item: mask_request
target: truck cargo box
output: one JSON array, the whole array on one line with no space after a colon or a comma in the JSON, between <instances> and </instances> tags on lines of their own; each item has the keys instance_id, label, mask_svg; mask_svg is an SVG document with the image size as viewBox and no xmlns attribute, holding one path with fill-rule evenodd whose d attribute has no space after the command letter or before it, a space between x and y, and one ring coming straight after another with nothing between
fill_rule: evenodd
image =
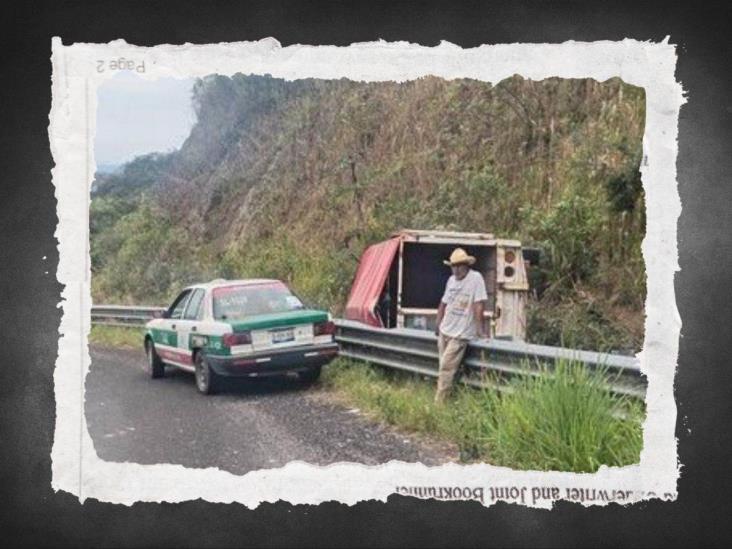
<instances>
[{"instance_id":1,"label":"truck cargo box","mask_svg":"<svg viewBox=\"0 0 732 549\"><path fill-rule=\"evenodd\" d=\"M526 327L525 307L528 288L527 271L520 242L516 240L498 239L488 233L471 233L419 230L401 230L388 240L368 247L362 255L345 310L345 318L384 328L401 327L434 330L438 305L452 270L442 263L456 247L461 247L477 259L472 268L483 274L488 298L485 310L485 328L492 337L525 339Z\"/></svg>"}]
</instances>

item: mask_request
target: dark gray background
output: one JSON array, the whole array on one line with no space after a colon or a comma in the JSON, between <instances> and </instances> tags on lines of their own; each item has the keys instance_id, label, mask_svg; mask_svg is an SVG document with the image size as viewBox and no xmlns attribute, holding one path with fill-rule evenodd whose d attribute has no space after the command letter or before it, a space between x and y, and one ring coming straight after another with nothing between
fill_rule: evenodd
<instances>
[{"instance_id":1,"label":"dark gray background","mask_svg":"<svg viewBox=\"0 0 732 549\"><path fill-rule=\"evenodd\" d=\"M584 3L514 2L421 4L367 3L145 3L98 2L90 5L66 2L5 7L2 22L2 147L0 238L4 354L0 374L0 537L4 545L81 546L326 546L347 544L353 546L637 545L723 545L732 541L730 451L732 415L732 338L730 334L731 227L730 134L731 129L729 8L709 3ZM50 454L54 425L53 370L56 357L60 285L54 280L58 258L54 234L56 219L47 128L50 105L50 37L60 35L65 42L104 42L121 37L136 45L253 40L274 35L284 46L295 43L344 45L381 38L435 45L442 39L467 47L484 43L547 42L632 38L657 41L668 35L679 46L678 76L689 96L680 118L679 190L684 210L679 221L680 271L676 277L677 301L683 323L677 382L679 456L683 466L677 503L650 502L630 507L589 508L560 503L552 513L502 504L486 510L477 503L424 502L393 495L388 503L366 502L353 507L332 503L316 506L266 504L251 512L242 506L190 502L176 505L136 504L129 508L90 501L81 506L73 496L50 489Z\"/></svg>"}]
</instances>

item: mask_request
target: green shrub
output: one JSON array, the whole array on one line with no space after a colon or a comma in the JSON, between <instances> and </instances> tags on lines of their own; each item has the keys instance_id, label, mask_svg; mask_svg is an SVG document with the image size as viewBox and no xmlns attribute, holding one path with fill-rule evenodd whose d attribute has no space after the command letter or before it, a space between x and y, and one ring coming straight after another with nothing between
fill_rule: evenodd
<instances>
[{"instance_id":1,"label":"green shrub","mask_svg":"<svg viewBox=\"0 0 732 549\"><path fill-rule=\"evenodd\" d=\"M597 271L599 253L594 244L604 228L605 222L602 207L594 198L573 189L547 212L531 208L525 210L526 220L530 227L534 227L534 237L539 242L545 257L545 267L550 283L558 287L570 287L575 283L590 279Z\"/></svg>"},{"instance_id":2,"label":"green shrub","mask_svg":"<svg viewBox=\"0 0 732 549\"><path fill-rule=\"evenodd\" d=\"M104 268L95 274L93 289L96 296L104 301L110 302L140 304L166 304L183 286L211 278L212 270L199 260L197 255L202 247L184 228L176 225L153 205L144 200L137 209L119 219L111 230L114 235L114 244L107 254Z\"/></svg>"},{"instance_id":3,"label":"green shrub","mask_svg":"<svg viewBox=\"0 0 732 549\"><path fill-rule=\"evenodd\" d=\"M230 248L223 257L220 273L227 278L267 277L283 280L308 304L318 308L335 310L344 303L349 291L351 280L357 264L354 257L346 250L327 250L329 242L322 242L321 247L296 245L288 238L275 239L273 238L249 243L244 247Z\"/></svg>"},{"instance_id":4,"label":"green shrub","mask_svg":"<svg viewBox=\"0 0 732 549\"><path fill-rule=\"evenodd\" d=\"M631 332L624 330L610 318L600 303L555 298L551 296L546 296L543 303L529 298L527 305L527 331L533 343L605 352L613 351L626 352L633 352L641 347L642 339L634 337Z\"/></svg>"}]
</instances>

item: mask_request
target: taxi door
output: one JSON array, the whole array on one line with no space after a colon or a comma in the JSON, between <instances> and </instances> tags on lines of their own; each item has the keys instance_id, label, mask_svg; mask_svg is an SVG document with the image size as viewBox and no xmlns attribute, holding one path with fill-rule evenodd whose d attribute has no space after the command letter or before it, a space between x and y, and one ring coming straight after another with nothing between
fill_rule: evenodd
<instances>
[{"instance_id":1,"label":"taxi door","mask_svg":"<svg viewBox=\"0 0 732 549\"><path fill-rule=\"evenodd\" d=\"M189 298L186 306L181 318L175 322L174 328L177 334L177 345L181 358L181 362L187 365L193 365L192 354L192 350L190 340L191 333L196 333L198 320L202 309L202 304L205 290L199 288L193 290Z\"/></svg>"}]
</instances>

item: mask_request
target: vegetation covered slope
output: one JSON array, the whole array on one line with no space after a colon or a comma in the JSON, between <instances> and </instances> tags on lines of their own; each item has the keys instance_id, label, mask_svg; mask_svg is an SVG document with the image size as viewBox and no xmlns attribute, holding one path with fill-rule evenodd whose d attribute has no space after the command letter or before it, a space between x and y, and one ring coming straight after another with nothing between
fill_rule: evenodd
<instances>
[{"instance_id":1,"label":"vegetation covered slope","mask_svg":"<svg viewBox=\"0 0 732 549\"><path fill-rule=\"evenodd\" d=\"M192 96L198 121L179 152L137 158L120 174L100 176L94 187L91 216L93 295L96 302L165 303L183 284L218 277L274 276L286 280L307 299L338 313L344 305L361 250L400 228L435 228L491 232L542 248L542 263L532 276L534 289L529 307L529 338L533 341L598 349L639 349L642 342L645 277L640 247L645 229L643 196L639 170L645 113L644 90L614 81L550 79L538 82L513 77L495 85L466 79L451 80L429 77L403 83L303 80L288 82L268 77L238 75L232 78L213 76L198 80Z\"/></svg>"}]
</instances>

